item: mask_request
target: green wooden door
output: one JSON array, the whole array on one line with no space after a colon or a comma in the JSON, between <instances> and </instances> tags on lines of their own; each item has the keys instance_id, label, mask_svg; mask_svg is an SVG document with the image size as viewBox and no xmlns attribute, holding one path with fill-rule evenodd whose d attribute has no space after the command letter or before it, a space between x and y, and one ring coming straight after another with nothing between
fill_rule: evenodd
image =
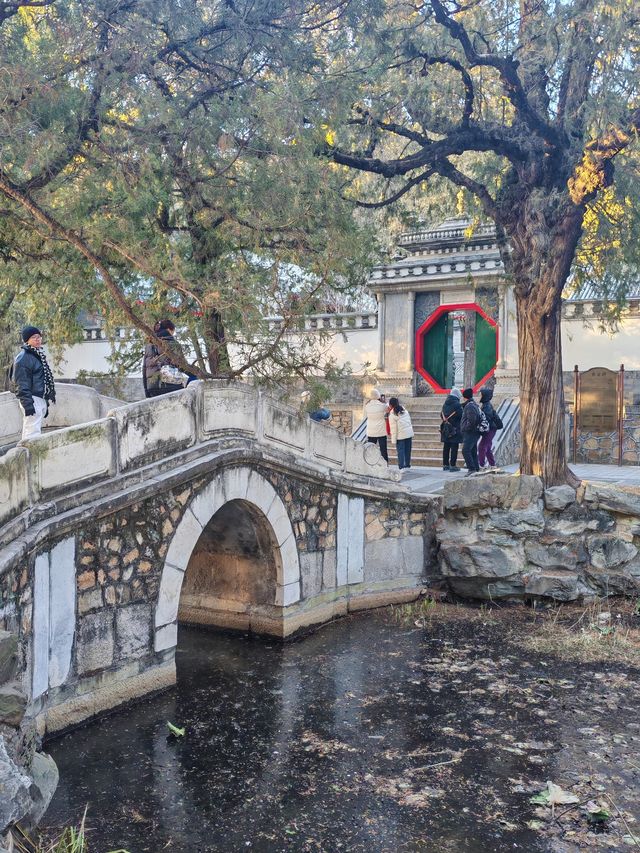
<instances>
[{"instance_id":1,"label":"green wooden door","mask_svg":"<svg viewBox=\"0 0 640 853\"><path fill-rule=\"evenodd\" d=\"M479 381L496 366L496 328L492 325L483 317L479 314L476 315L475 364L475 384Z\"/></svg>"},{"instance_id":2,"label":"green wooden door","mask_svg":"<svg viewBox=\"0 0 640 853\"><path fill-rule=\"evenodd\" d=\"M446 383L448 343L448 313L444 313L426 333L423 340L423 367L440 386L446 387Z\"/></svg>"}]
</instances>

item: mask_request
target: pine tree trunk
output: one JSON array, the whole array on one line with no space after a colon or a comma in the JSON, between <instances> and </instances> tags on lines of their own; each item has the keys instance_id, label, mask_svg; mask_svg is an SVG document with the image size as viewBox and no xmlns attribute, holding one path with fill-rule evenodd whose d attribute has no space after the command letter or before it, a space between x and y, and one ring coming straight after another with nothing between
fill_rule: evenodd
<instances>
[{"instance_id":1,"label":"pine tree trunk","mask_svg":"<svg viewBox=\"0 0 640 853\"><path fill-rule=\"evenodd\" d=\"M217 377L228 375L230 368L230 363L223 322L220 312L215 310L206 310L203 319L204 336L207 349L207 356L212 376Z\"/></svg>"},{"instance_id":2,"label":"pine tree trunk","mask_svg":"<svg viewBox=\"0 0 640 853\"><path fill-rule=\"evenodd\" d=\"M520 470L522 474L533 474L541 477L545 486L569 483L576 486L577 480L567 466L566 455L564 390L562 376L561 333L561 300L556 298L552 310L544 314L537 300L531 296L524 299L517 299L520 390L521 446Z\"/></svg>"},{"instance_id":3,"label":"pine tree trunk","mask_svg":"<svg viewBox=\"0 0 640 853\"><path fill-rule=\"evenodd\" d=\"M562 292L569 274L580 235L583 211L568 201L563 210L541 210L532 204L518 216L517 226L512 236L511 262L517 310L520 386L521 451L520 473L540 476L545 486L567 484L578 486L579 480L568 467L566 458L565 411L562 371L561 330Z\"/></svg>"}]
</instances>

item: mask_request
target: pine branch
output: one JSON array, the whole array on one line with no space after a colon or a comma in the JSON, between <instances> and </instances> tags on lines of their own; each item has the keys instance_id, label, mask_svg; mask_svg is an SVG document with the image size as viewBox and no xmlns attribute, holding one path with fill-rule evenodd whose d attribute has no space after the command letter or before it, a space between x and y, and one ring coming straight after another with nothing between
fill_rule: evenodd
<instances>
[{"instance_id":1,"label":"pine branch","mask_svg":"<svg viewBox=\"0 0 640 853\"><path fill-rule=\"evenodd\" d=\"M430 0L436 21L450 32L452 37L460 44L471 67L481 66L494 68L499 74L505 93L514 107L519 118L535 133L551 145L562 146L563 142L562 134L537 113L530 103L518 73L518 62L511 56L503 57L491 52L479 54L474 47L468 33L463 24L451 17L441 0Z\"/></svg>"}]
</instances>

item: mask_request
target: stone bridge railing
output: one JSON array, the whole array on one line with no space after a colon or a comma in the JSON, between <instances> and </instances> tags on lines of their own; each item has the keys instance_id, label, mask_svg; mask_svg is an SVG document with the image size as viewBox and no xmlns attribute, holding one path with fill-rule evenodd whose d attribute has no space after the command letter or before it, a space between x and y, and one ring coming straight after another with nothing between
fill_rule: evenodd
<instances>
[{"instance_id":1,"label":"stone bridge railing","mask_svg":"<svg viewBox=\"0 0 640 853\"><path fill-rule=\"evenodd\" d=\"M20 444L0 457L0 547L11 542L33 523L82 503L81 491L97 484L140 471L150 464L228 434L253 441L258 445L287 452L303 460L306 468L315 468L322 477L330 472L389 479L393 477L374 446L363 447L326 426L301 417L298 412L248 385L209 381L192 384L185 390L113 409L103 418L49 432Z\"/></svg>"},{"instance_id":2,"label":"stone bridge railing","mask_svg":"<svg viewBox=\"0 0 640 853\"><path fill-rule=\"evenodd\" d=\"M125 403L114 398L101 395L94 389L87 386L72 384L56 383L57 403L50 407L49 416L44 422L46 430L62 428L95 420L106 416L107 412ZM15 395L10 392L1 392L0 397L0 451L16 444L21 437L23 417L21 409Z\"/></svg>"}]
</instances>

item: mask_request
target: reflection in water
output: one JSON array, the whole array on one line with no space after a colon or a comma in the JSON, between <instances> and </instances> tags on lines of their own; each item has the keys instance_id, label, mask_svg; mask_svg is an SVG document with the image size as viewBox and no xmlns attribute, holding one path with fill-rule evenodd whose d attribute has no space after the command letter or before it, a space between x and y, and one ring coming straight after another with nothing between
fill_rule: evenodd
<instances>
[{"instance_id":1,"label":"reflection in water","mask_svg":"<svg viewBox=\"0 0 640 853\"><path fill-rule=\"evenodd\" d=\"M421 669L432 657L434 644L443 642L423 631L389 625L381 615L366 614L340 621L299 642L283 645L270 641L184 629L180 633L177 688L49 743L49 748L61 771L61 784L46 819L49 826L77 819L88 802L92 853L124 848L133 853L145 851L334 851L470 851L537 850L533 834L524 829L506 831L498 822L482 818L484 790L490 783L504 782L502 794L509 798L507 777L523 771L524 758L504 753L494 760L492 746L483 741L453 761L462 742L441 734L456 710L458 728L470 714L453 692L431 692ZM167 720L188 729L185 739L167 739Z\"/></svg>"}]
</instances>

